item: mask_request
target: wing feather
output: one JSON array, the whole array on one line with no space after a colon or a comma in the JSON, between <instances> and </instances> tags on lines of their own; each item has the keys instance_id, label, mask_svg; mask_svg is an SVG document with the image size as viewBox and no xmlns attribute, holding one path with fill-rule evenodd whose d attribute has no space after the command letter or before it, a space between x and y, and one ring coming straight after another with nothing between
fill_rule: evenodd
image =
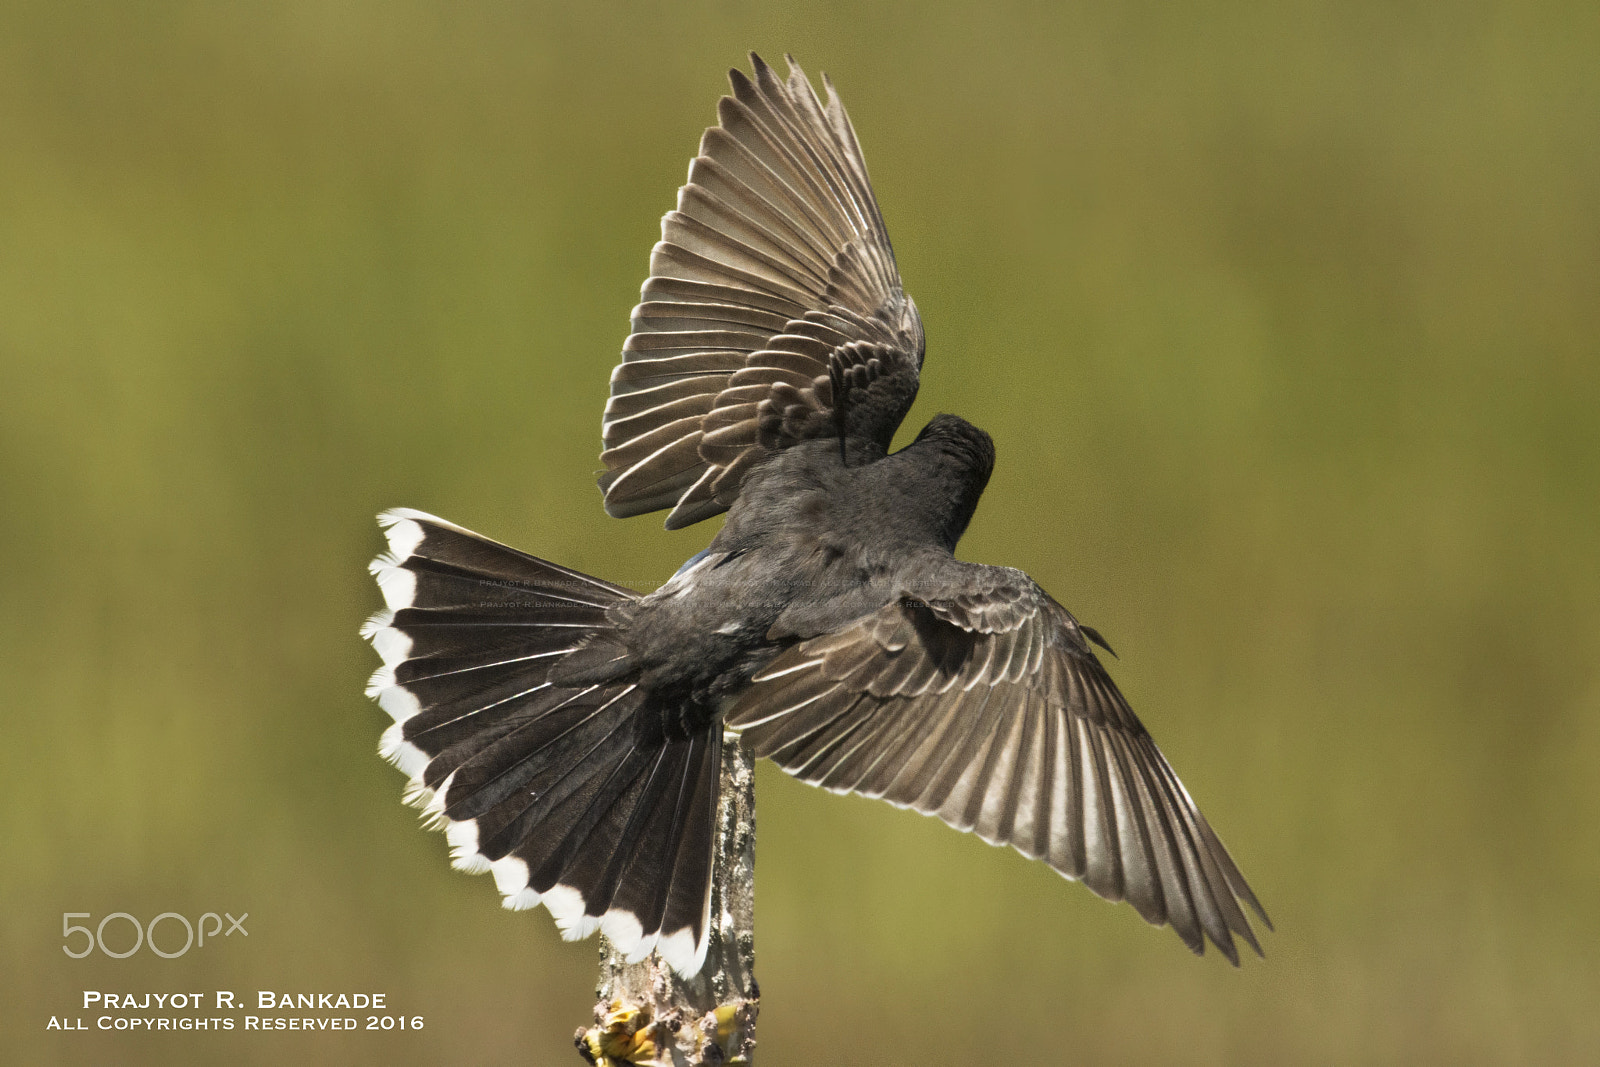
<instances>
[{"instance_id":1,"label":"wing feather","mask_svg":"<svg viewBox=\"0 0 1600 1067\"><path fill-rule=\"evenodd\" d=\"M830 84L825 105L793 60L786 80L753 55L754 75L730 72L733 95L718 103L718 125L706 130L675 209L667 213L613 384L603 423L602 486L608 513L621 517L671 507L666 525L675 529L726 510L738 496L745 477L770 453L814 437L841 434L884 450L915 396L923 351L922 328L914 306L902 289L894 257L853 128ZM837 370L860 362L863 344L872 353L868 372L840 379ZM845 386L850 400L841 413L833 408Z\"/></svg>"},{"instance_id":2,"label":"wing feather","mask_svg":"<svg viewBox=\"0 0 1600 1067\"><path fill-rule=\"evenodd\" d=\"M1191 950L1202 953L1207 940L1237 964L1236 936L1262 951L1241 902L1268 921L1233 860L1100 664L1076 620L1021 572L950 562L927 569L922 586L838 631L802 640L761 671L725 717L755 748L801 779L836 791L855 791L929 814L992 843L1011 845L1111 900L1126 900L1151 924L1170 925Z\"/></svg>"}]
</instances>

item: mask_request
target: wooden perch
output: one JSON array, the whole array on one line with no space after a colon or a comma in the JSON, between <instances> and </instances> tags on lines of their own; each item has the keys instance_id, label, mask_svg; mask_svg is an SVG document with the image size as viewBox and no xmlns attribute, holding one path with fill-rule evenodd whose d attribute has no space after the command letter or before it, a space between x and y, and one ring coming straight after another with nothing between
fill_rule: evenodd
<instances>
[{"instance_id":1,"label":"wooden perch","mask_svg":"<svg viewBox=\"0 0 1600 1067\"><path fill-rule=\"evenodd\" d=\"M576 1044L584 1060L598 1067L619 1067L623 1064L648 1064L666 1067L716 1067L752 1064L760 990L754 976L754 875L755 821L753 756L734 734L724 733L708 948L704 969L691 979L676 974L655 953L632 965L603 937L594 1026L577 1031Z\"/></svg>"}]
</instances>

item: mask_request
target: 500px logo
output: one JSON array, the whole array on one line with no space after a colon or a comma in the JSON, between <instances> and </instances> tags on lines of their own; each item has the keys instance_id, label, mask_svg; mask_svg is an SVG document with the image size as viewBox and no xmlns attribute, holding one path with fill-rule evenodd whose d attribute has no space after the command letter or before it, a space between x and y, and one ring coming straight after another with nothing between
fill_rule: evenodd
<instances>
[{"instance_id":1,"label":"500px logo","mask_svg":"<svg viewBox=\"0 0 1600 1067\"><path fill-rule=\"evenodd\" d=\"M104 955L119 959L130 957L145 945L156 955L169 959L181 957L193 947L205 947L207 936L214 940L220 932L225 938L236 932L248 937L248 932L243 925L249 914L244 913L236 919L229 913L206 912L194 923L180 913L168 912L158 915L145 925L129 913L115 912L104 916L92 931L88 926L72 924L75 918L92 919L92 913L63 913L63 952L70 957L80 959L90 955L97 947ZM133 930L133 945L120 952L107 946L104 935L108 924L114 920L124 920ZM174 951L167 951L156 944L156 930L165 921L169 931L174 923L181 925L185 933L185 941ZM81 951L75 951L70 943L73 935L84 934ZM165 932L162 937L170 944L175 940L175 932ZM230 924L224 933L222 924L224 915ZM208 931L208 919L212 925Z\"/></svg>"}]
</instances>

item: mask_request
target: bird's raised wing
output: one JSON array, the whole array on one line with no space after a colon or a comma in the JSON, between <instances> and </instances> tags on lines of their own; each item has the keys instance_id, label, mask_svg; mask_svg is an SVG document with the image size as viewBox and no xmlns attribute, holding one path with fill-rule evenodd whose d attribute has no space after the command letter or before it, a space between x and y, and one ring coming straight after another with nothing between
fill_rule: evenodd
<instances>
[{"instance_id":1,"label":"bird's raised wing","mask_svg":"<svg viewBox=\"0 0 1600 1067\"><path fill-rule=\"evenodd\" d=\"M1261 953L1240 901L1271 924L1231 857L1088 646L1091 633L1020 571L952 562L920 598L904 597L838 631L800 642L764 669L726 718L755 750L804 781L838 792L855 792L931 815L994 844L1009 844L1111 900L1127 900L1152 925L1170 924L1193 952L1202 953L1206 936L1237 965L1233 933Z\"/></svg>"},{"instance_id":2,"label":"bird's raised wing","mask_svg":"<svg viewBox=\"0 0 1600 1067\"><path fill-rule=\"evenodd\" d=\"M706 131L675 210L666 215L624 349L603 419L605 508L620 518L673 506L665 525L675 529L726 510L737 497L744 474L765 455L801 440L838 435L887 445L915 397L924 344L920 318L901 286L894 256L852 125L830 83L825 106L791 57L787 81L753 55L754 78L730 71L733 95L719 101L719 124Z\"/></svg>"}]
</instances>

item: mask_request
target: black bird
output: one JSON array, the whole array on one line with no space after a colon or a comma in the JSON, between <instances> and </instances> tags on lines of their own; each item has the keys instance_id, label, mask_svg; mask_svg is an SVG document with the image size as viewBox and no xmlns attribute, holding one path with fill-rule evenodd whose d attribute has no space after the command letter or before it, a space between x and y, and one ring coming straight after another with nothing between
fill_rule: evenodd
<instances>
[{"instance_id":1,"label":"black bird","mask_svg":"<svg viewBox=\"0 0 1600 1067\"><path fill-rule=\"evenodd\" d=\"M635 959L654 950L683 975L704 964L723 727L803 781L912 808L1041 860L1110 900L1127 899L1149 923L1170 925L1197 955L1208 938L1236 965L1235 934L1261 953L1240 901L1269 921L1245 879L1091 649L1106 644L1022 572L953 557L995 463L991 437L957 416L938 414L904 450L887 451L917 392L925 339L916 307L904 291L854 130L830 82L825 105L792 59L786 81L755 55L753 77L736 70L655 249L603 418L605 510L618 518L669 508L668 529L728 512L723 530L663 586L647 597L525 554L418 511L384 513L390 549L371 565L388 605L362 629L385 661L367 690L394 719L380 750L411 778L408 797L446 831L457 867L491 871L509 909L545 904L569 939L600 929Z\"/></svg>"}]
</instances>

